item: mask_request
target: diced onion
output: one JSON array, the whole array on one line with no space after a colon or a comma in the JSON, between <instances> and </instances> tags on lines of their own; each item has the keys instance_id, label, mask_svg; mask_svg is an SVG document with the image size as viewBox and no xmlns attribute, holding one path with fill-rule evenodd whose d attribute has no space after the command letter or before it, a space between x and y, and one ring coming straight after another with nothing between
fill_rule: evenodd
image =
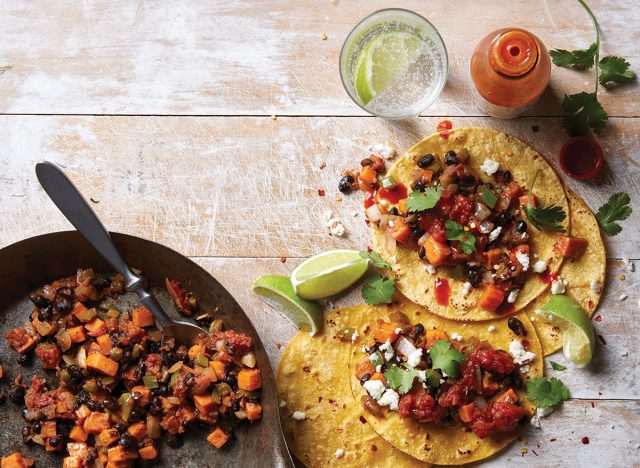
<instances>
[{"instance_id":1,"label":"diced onion","mask_svg":"<svg viewBox=\"0 0 640 468\"><path fill-rule=\"evenodd\" d=\"M410 340L403 336L400 336L396 342L395 347L396 351L407 357L418 349L412 344Z\"/></svg>"},{"instance_id":2,"label":"diced onion","mask_svg":"<svg viewBox=\"0 0 640 468\"><path fill-rule=\"evenodd\" d=\"M242 364L250 368L254 368L256 364L256 361L255 356L252 352L248 352L248 353L243 356L242 356L241 360Z\"/></svg>"},{"instance_id":3,"label":"diced onion","mask_svg":"<svg viewBox=\"0 0 640 468\"><path fill-rule=\"evenodd\" d=\"M387 230L386 232L386 250L390 253L395 253L396 249L396 242Z\"/></svg>"},{"instance_id":4,"label":"diced onion","mask_svg":"<svg viewBox=\"0 0 640 468\"><path fill-rule=\"evenodd\" d=\"M373 222L377 222L381 220L380 219L381 214L377 205L375 204L365 210L366 215L369 220Z\"/></svg>"},{"instance_id":5,"label":"diced onion","mask_svg":"<svg viewBox=\"0 0 640 468\"><path fill-rule=\"evenodd\" d=\"M67 365L76 365L77 363L77 361L75 357L65 354L63 354L62 357L64 361Z\"/></svg>"},{"instance_id":6,"label":"diced onion","mask_svg":"<svg viewBox=\"0 0 640 468\"><path fill-rule=\"evenodd\" d=\"M427 241L430 236L428 233L423 234L418 241L418 245L421 246L425 245Z\"/></svg>"},{"instance_id":7,"label":"diced onion","mask_svg":"<svg viewBox=\"0 0 640 468\"><path fill-rule=\"evenodd\" d=\"M84 369L86 368L86 357L87 359L86 350L82 347L81 347L78 352L76 356L77 365L81 368Z\"/></svg>"},{"instance_id":8,"label":"diced onion","mask_svg":"<svg viewBox=\"0 0 640 468\"><path fill-rule=\"evenodd\" d=\"M147 433L147 437L152 439L156 439L160 437L161 433L160 421L159 417L148 415L146 421Z\"/></svg>"},{"instance_id":9,"label":"diced onion","mask_svg":"<svg viewBox=\"0 0 640 468\"><path fill-rule=\"evenodd\" d=\"M246 419L247 417L247 416L245 412L246 411L240 410L234 413L237 419L238 418L240 420Z\"/></svg>"},{"instance_id":10,"label":"diced onion","mask_svg":"<svg viewBox=\"0 0 640 468\"><path fill-rule=\"evenodd\" d=\"M476 201L474 209L474 213L473 213L476 218L477 219L482 222L483 221L489 217L491 213L491 211L487 206L482 203Z\"/></svg>"}]
</instances>

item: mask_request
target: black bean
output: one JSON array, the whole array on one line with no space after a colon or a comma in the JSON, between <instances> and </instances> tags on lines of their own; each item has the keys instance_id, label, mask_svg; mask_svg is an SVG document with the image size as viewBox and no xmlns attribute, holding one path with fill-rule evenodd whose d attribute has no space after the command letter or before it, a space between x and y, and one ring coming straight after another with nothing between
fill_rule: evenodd
<instances>
[{"instance_id":1,"label":"black bean","mask_svg":"<svg viewBox=\"0 0 640 468\"><path fill-rule=\"evenodd\" d=\"M393 207L389 210L389 214L391 215L398 216L400 214L398 209L397 207Z\"/></svg>"},{"instance_id":2,"label":"black bean","mask_svg":"<svg viewBox=\"0 0 640 468\"><path fill-rule=\"evenodd\" d=\"M521 336L525 336L527 335L527 331L523 324L522 323L517 317L513 316L511 316L508 320L508 326L516 335Z\"/></svg>"},{"instance_id":3,"label":"black bean","mask_svg":"<svg viewBox=\"0 0 640 468\"><path fill-rule=\"evenodd\" d=\"M32 445L33 443L30 427L26 426L22 428L22 440L25 445Z\"/></svg>"},{"instance_id":4,"label":"black bean","mask_svg":"<svg viewBox=\"0 0 640 468\"><path fill-rule=\"evenodd\" d=\"M77 365L73 364L67 367L67 371L70 375L72 377L83 377L83 372L81 368Z\"/></svg>"},{"instance_id":5,"label":"black bean","mask_svg":"<svg viewBox=\"0 0 640 468\"><path fill-rule=\"evenodd\" d=\"M417 180L415 180L411 185L411 189L414 191L420 192L424 192L426 188L426 185L419 179Z\"/></svg>"},{"instance_id":6,"label":"black bean","mask_svg":"<svg viewBox=\"0 0 640 468\"><path fill-rule=\"evenodd\" d=\"M230 344L227 348L228 353L231 355L235 355L236 352L235 347L234 347L231 345Z\"/></svg>"},{"instance_id":7,"label":"black bean","mask_svg":"<svg viewBox=\"0 0 640 468\"><path fill-rule=\"evenodd\" d=\"M224 378L224 383L228 384L230 387L235 388L236 388L237 384L237 377L234 375L230 373L227 373Z\"/></svg>"},{"instance_id":8,"label":"black bean","mask_svg":"<svg viewBox=\"0 0 640 468\"><path fill-rule=\"evenodd\" d=\"M457 155L454 150L450 150L445 153L445 164L448 165L453 165L458 163Z\"/></svg>"},{"instance_id":9,"label":"black bean","mask_svg":"<svg viewBox=\"0 0 640 468\"><path fill-rule=\"evenodd\" d=\"M49 439L49 445L53 447L57 447L62 444L63 440L62 436L56 435Z\"/></svg>"},{"instance_id":10,"label":"black bean","mask_svg":"<svg viewBox=\"0 0 640 468\"><path fill-rule=\"evenodd\" d=\"M173 448L177 448L181 447L184 443L184 440L182 436L178 434L168 434L165 439L165 443L170 447Z\"/></svg>"},{"instance_id":11,"label":"black bean","mask_svg":"<svg viewBox=\"0 0 640 468\"><path fill-rule=\"evenodd\" d=\"M158 398L154 398L151 403L148 410L149 414L153 416L160 416L162 413L162 403L160 399Z\"/></svg>"},{"instance_id":12,"label":"black bean","mask_svg":"<svg viewBox=\"0 0 640 468\"><path fill-rule=\"evenodd\" d=\"M78 393L76 402L77 401L81 404L85 404L91 399L90 396L87 391L83 390Z\"/></svg>"},{"instance_id":13,"label":"black bean","mask_svg":"<svg viewBox=\"0 0 640 468\"><path fill-rule=\"evenodd\" d=\"M92 411L96 412L97 411L101 411L103 408L102 404L100 402L93 400L90 399L86 404L88 408Z\"/></svg>"},{"instance_id":14,"label":"black bean","mask_svg":"<svg viewBox=\"0 0 640 468\"><path fill-rule=\"evenodd\" d=\"M421 246L419 249L418 254L420 259L421 259L425 258L426 254L426 250L424 246Z\"/></svg>"},{"instance_id":15,"label":"black bean","mask_svg":"<svg viewBox=\"0 0 640 468\"><path fill-rule=\"evenodd\" d=\"M523 220L521 220L516 223L516 228L518 232L522 233L526 233L527 231L527 223Z\"/></svg>"},{"instance_id":16,"label":"black bean","mask_svg":"<svg viewBox=\"0 0 640 468\"><path fill-rule=\"evenodd\" d=\"M56 311L61 313L65 313L71 311L73 304L71 298L65 295L61 294L56 294L53 305Z\"/></svg>"},{"instance_id":17,"label":"black bean","mask_svg":"<svg viewBox=\"0 0 640 468\"><path fill-rule=\"evenodd\" d=\"M370 380L371 376L370 373L366 373L362 375L360 379L360 383L363 384L367 381Z\"/></svg>"},{"instance_id":18,"label":"black bean","mask_svg":"<svg viewBox=\"0 0 640 468\"><path fill-rule=\"evenodd\" d=\"M42 295L34 295L36 296L31 296L30 299L34 304L37 308L42 309L50 305L50 301L45 297Z\"/></svg>"},{"instance_id":19,"label":"black bean","mask_svg":"<svg viewBox=\"0 0 640 468\"><path fill-rule=\"evenodd\" d=\"M370 166L373 165L373 161L369 158L363 158L360 163L362 167Z\"/></svg>"},{"instance_id":20,"label":"black bean","mask_svg":"<svg viewBox=\"0 0 640 468\"><path fill-rule=\"evenodd\" d=\"M471 285L472 287L477 288L482 284L482 269L478 266L471 266L467 272L467 280Z\"/></svg>"},{"instance_id":21,"label":"black bean","mask_svg":"<svg viewBox=\"0 0 640 468\"><path fill-rule=\"evenodd\" d=\"M401 357L397 355L394 355L390 360L390 361L392 364L401 365L403 362Z\"/></svg>"},{"instance_id":22,"label":"black bean","mask_svg":"<svg viewBox=\"0 0 640 468\"><path fill-rule=\"evenodd\" d=\"M40 421L35 421L32 425L32 430L34 434L38 434L41 432L42 426L42 422Z\"/></svg>"},{"instance_id":23,"label":"black bean","mask_svg":"<svg viewBox=\"0 0 640 468\"><path fill-rule=\"evenodd\" d=\"M51 319L53 314L53 308L50 304L40 309L38 313L38 320L42 322L47 321Z\"/></svg>"},{"instance_id":24,"label":"black bean","mask_svg":"<svg viewBox=\"0 0 640 468\"><path fill-rule=\"evenodd\" d=\"M417 162L418 167L424 169L431 165L434 161L435 158L434 158L433 154L428 154L419 158Z\"/></svg>"},{"instance_id":25,"label":"black bean","mask_svg":"<svg viewBox=\"0 0 640 468\"><path fill-rule=\"evenodd\" d=\"M100 290L108 288L111 285L112 281L110 278L102 276L98 277L97 277L92 280L92 284L96 289Z\"/></svg>"},{"instance_id":26,"label":"black bean","mask_svg":"<svg viewBox=\"0 0 640 468\"><path fill-rule=\"evenodd\" d=\"M513 216L507 213L501 213L497 218L495 222L496 226L504 226L508 224L513 220Z\"/></svg>"},{"instance_id":27,"label":"black bean","mask_svg":"<svg viewBox=\"0 0 640 468\"><path fill-rule=\"evenodd\" d=\"M338 185L339 191L346 194L347 193L351 192L352 188L352 184L354 183L354 178L350 175L344 175L340 180Z\"/></svg>"},{"instance_id":28,"label":"black bean","mask_svg":"<svg viewBox=\"0 0 640 468\"><path fill-rule=\"evenodd\" d=\"M156 397L159 396L167 396L168 392L168 386L164 384L160 384L158 387L152 390L152 396Z\"/></svg>"},{"instance_id":29,"label":"black bean","mask_svg":"<svg viewBox=\"0 0 640 468\"><path fill-rule=\"evenodd\" d=\"M133 436L126 432L121 435L121 436L118 442L118 444L124 447L125 449L133 451L137 450L138 445L138 441Z\"/></svg>"},{"instance_id":30,"label":"black bean","mask_svg":"<svg viewBox=\"0 0 640 468\"><path fill-rule=\"evenodd\" d=\"M127 429L127 425L123 423L116 423L114 426L117 431L121 434L125 433Z\"/></svg>"},{"instance_id":31,"label":"black bean","mask_svg":"<svg viewBox=\"0 0 640 468\"><path fill-rule=\"evenodd\" d=\"M417 241L418 240L425 234L425 231L420 228L421 227L415 226L411 228L411 235L413 239Z\"/></svg>"},{"instance_id":32,"label":"black bean","mask_svg":"<svg viewBox=\"0 0 640 468\"><path fill-rule=\"evenodd\" d=\"M25 365L29 363L30 362L32 358L32 352L28 352L24 354L19 354L16 358L17 363L21 365Z\"/></svg>"},{"instance_id":33,"label":"black bean","mask_svg":"<svg viewBox=\"0 0 640 468\"><path fill-rule=\"evenodd\" d=\"M530 424L531 418L528 414L525 414L518 422L519 425L526 426Z\"/></svg>"},{"instance_id":34,"label":"black bean","mask_svg":"<svg viewBox=\"0 0 640 468\"><path fill-rule=\"evenodd\" d=\"M499 170L494 173L494 177L497 182L502 183L508 183L512 181L512 175L510 171L506 170Z\"/></svg>"},{"instance_id":35,"label":"black bean","mask_svg":"<svg viewBox=\"0 0 640 468\"><path fill-rule=\"evenodd\" d=\"M109 411L113 412L117 411L119 407L118 403L114 400L108 399L104 399L102 402L102 406Z\"/></svg>"},{"instance_id":36,"label":"black bean","mask_svg":"<svg viewBox=\"0 0 640 468\"><path fill-rule=\"evenodd\" d=\"M411 338L415 341L416 341L424 334L425 330L423 325L419 323L414 326L413 331L411 335Z\"/></svg>"}]
</instances>

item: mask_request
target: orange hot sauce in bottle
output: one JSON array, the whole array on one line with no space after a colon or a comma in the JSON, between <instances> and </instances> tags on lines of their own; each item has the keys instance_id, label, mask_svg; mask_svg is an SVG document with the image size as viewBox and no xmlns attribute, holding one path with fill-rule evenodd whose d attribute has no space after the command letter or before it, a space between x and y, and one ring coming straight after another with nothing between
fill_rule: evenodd
<instances>
[{"instance_id":1,"label":"orange hot sauce in bottle","mask_svg":"<svg viewBox=\"0 0 640 468\"><path fill-rule=\"evenodd\" d=\"M474 95L479 105L491 116L503 119L515 118L522 114L536 102L548 85L551 71L551 64L548 52L543 43L533 34L525 30L517 28L505 28L490 33L479 42L474 50L470 64L470 74L475 87Z\"/></svg>"}]
</instances>

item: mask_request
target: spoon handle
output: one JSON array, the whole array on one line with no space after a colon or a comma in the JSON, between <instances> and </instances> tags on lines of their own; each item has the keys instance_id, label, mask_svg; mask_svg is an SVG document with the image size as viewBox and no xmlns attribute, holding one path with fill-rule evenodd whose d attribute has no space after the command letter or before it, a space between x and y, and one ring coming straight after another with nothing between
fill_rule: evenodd
<instances>
[{"instance_id":1,"label":"spoon handle","mask_svg":"<svg viewBox=\"0 0 640 468\"><path fill-rule=\"evenodd\" d=\"M127 289L134 291L139 295L143 303L152 313L157 322L164 326L171 322L166 314L153 295L144 289L144 278L134 273L125 262L106 229L78 190L59 167L49 162L37 163L35 169L38 180L47 194L58 208L69 221L102 256L124 277Z\"/></svg>"}]
</instances>

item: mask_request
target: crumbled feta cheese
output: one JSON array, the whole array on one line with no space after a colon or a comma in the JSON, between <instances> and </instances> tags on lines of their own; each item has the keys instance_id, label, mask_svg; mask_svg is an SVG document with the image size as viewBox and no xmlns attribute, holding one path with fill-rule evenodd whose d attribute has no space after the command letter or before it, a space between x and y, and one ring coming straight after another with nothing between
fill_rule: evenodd
<instances>
[{"instance_id":1,"label":"crumbled feta cheese","mask_svg":"<svg viewBox=\"0 0 640 468\"><path fill-rule=\"evenodd\" d=\"M493 325L491 325L486 329L490 332L494 332L496 329L497 328Z\"/></svg>"},{"instance_id":2,"label":"crumbled feta cheese","mask_svg":"<svg viewBox=\"0 0 640 468\"><path fill-rule=\"evenodd\" d=\"M379 380L367 380L363 385L363 386L370 396L376 400L378 400L383 394L385 390L385 385Z\"/></svg>"},{"instance_id":3,"label":"crumbled feta cheese","mask_svg":"<svg viewBox=\"0 0 640 468\"><path fill-rule=\"evenodd\" d=\"M377 365L375 371L377 372L381 372L382 370L382 365Z\"/></svg>"},{"instance_id":4,"label":"crumbled feta cheese","mask_svg":"<svg viewBox=\"0 0 640 468\"><path fill-rule=\"evenodd\" d=\"M344 453L345 453L343 449L337 449L335 453L335 458L338 459L342 457L343 457Z\"/></svg>"},{"instance_id":5,"label":"crumbled feta cheese","mask_svg":"<svg viewBox=\"0 0 640 468\"><path fill-rule=\"evenodd\" d=\"M343 224L338 220L333 220L333 221L329 227L329 230L331 234L338 237L342 237L346 234L346 230Z\"/></svg>"},{"instance_id":6,"label":"crumbled feta cheese","mask_svg":"<svg viewBox=\"0 0 640 468\"><path fill-rule=\"evenodd\" d=\"M381 406L389 406L389 409L393 411L399 409L398 405L399 401L399 394L395 390L391 389L387 389L381 397L376 402Z\"/></svg>"},{"instance_id":7,"label":"crumbled feta cheese","mask_svg":"<svg viewBox=\"0 0 640 468\"><path fill-rule=\"evenodd\" d=\"M635 271L635 267L634 263L630 260L626 258L625 258L622 260L624 265L626 266L629 271L633 272Z\"/></svg>"},{"instance_id":8,"label":"crumbled feta cheese","mask_svg":"<svg viewBox=\"0 0 640 468\"><path fill-rule=\"evenodd\" d=\"M396 335L398 335L402 334L402 330L403 332L402 328L396 328L394 331Z\"/></svg>"},{"instance_id":9,"label":"crumbled feta cheese","mask_svg":"<svg viewBox=\"0 0 640 468\"><path fill-rule=\"evenodd\" d=\"M520 372L521 374L525 374L529 372L530 370L530 366L528 365L524 365L520 367Z\"/></svg>"},{"instance_id":10,"label":"crumbled feta cheese","mask_svg":"<svg viewBox=\"0 0 640 468\"><path fill-rule=\"evenodd\" d=\"M417 370L418 378L420 382L425 382L427 377L426 376L426 370Z\"/></svg>"},{"instance_id":11,"label":"crumbled feta cheese","mask_svg":"<svg viewBox=\"0 0 640 468\"><path fill-rule=\"evenodd\" d=\"M530 423L531 425L536 428L539 429L541 428L540 419L537 415L535 415L531 418Z\"/></svg>"},{"instance_id":12,"label":"crumbled feta cheese","mask_svg":"<svg viewBox=\"0 0 640 468\"><path fill-rule=\"evenodd\" d=\"M491 159L485 159L482 164L481 163L480 169L488 175L491 176L497 171L499 167L499 163Z\"/></svg>"},{"instance_id":13,"label":"crumbled feta cheese","mask_svg":"<svg viewBox=\"0 0 640 468\"><path fill-rule=\"evenodd\" d=\"M538 407L536 411L536 415L540 417L545 417L553 413L554 412L554 408L553 407L549 407L541 408L543 407Z\"/></svg>"},{"instance_id":14,"label":"crumbled feta cheese","mask_svg":"<svg viewBox=\"0 0 640 468\"><path fill-rule=\"evenodd\" d=\"M451 339L456 341L461 342L463 338L463 337L456 332L453 332L451 336Z\"/></svg>"},{"instance_id":15,"label":"crumbled feta cheese","mask_svg":"<svg viewBox=\"0 0 640 468\"><path fill-rule=\"evenodd\" d=\"M370 362L375 362L378 358L378 357L377 353L373 353L369 355L369 358Z\"/></svg>"},{"instance_id":16,"label":"crumbled feta cheese","mask_svg":"<svg viewBox=\"0 0 640 468\"><path fill-rule=\"evenodd\" d=\"M568 285L568 280L565 279L560 277L554 281L552 282L551 289L552 294L564 294Z\"/></svg>"},{"instance_id":17,"label":"crumbled feta cheese","mask_svg":"<svg viewBox=\"0 0 640 468\"><path fill-rule=\"evenodd\" d=\"M511 290L507 298L507 302L511 304L515 303L519 293L519 290L517 289L513 289L515 290Z\"/></svg>"},{"instance_id":18,"label":"crumbled feta cheese","mask_svg":"<svg viewBox=\"0 0 640 468\"><path fill-rule=\"evenodd\" d=\"M286 402L285 400L280 400L279 403L279 407L283 408L284 407L285 407L287 403Z\"/></svg>"},{"instance_id":19,"label":"crumbled feta cheese","mask_svg":"<svg viewBox=\"0 0 640 468\"><path fill-rule=\"evenodd\" d=\"M465 297L470 293L472 286L469 282L465 282L463 285L462 292L463 296L465 296Z\"/></svg>"},{"instance_id":20,"label":"crumbled feta cheese","mask_svg":"<svg viewBox=\"0 0 640 468\"><path fill-rule=\"evenodd\" d=\"M301 421L306 419L306 413L303 411L296 411L292 414L292 418L297 421Z\"/></svg>"},{"instance_id":21,"label":"crumbled feta cheese","mask_svg":"<svg viewBox=\"0 0 640 468\"><path fill-rule=\"evenodd\" d=\"M385 361L390 361L394 356L395 355L393 351L388 351L384 353L384 357Z\"/></svg>"},{"instance_id":22,"label":"crumbled feta cheese","mask_svg":"<svg viewBox=\"0 0 640 468\"><path fill-rule=\"evenodd\" d=\"M602 287L600 283L597 280L593 279L592 279L590 283L590 288L593 292L598 293L601 291Z\"/></svg>"},{"instance_id":23,"label":"crumbled feta cheese","mask_svg":"<svg viewBox=\"0 0 640 468\"><path fill-rule=\"evenodd\" d=\"M539 260L535 262L533 266L533 271L537 273L543 273L547 268L547 263L541 260Z\"/></svg>"},{"instance_id":24,"label":"crumbled feta cheese","mask_svg":"<svg viewBox=\"0 0 640 468\"><path fill-rule=\"evenodd\" d=\"M431 264L426 264L424 267L425 271L432 275L434 275L436 272L435 267Z\"/></svg>"},{"instance_id":25,"label":"crumbled feta cheese","mask_svg":"<svg viewBox=\"0 0 640 468\"><path fill-rule=\"evenodd\" d=\"M530 351L526 351L523 346L521 341L516 339L511 341L509 347L509 352L512 356L515 363L519 365L523 365L529 363L535 359L536 355Z\"/></svg>"},{"instance_id":26,"label":"crumbled feta cheese","mask_svg":"<svg viewBox=\"0 0 640 468\"><path fill-rule=\"evenodd\" d=\"M395 158L396 150L387 144L383 143L371 144L367 149L368 152L381 157L388 160Z\"/></svg>"},{"instance_id":27,"label":"crumbled feta cheese","mask_svg":"<svg viewBox=\"0 0 640 468\"><path fill-rule=\"evenodd\" d=\"M498 226L489 234L489 240L490 242L494 242L498 237L500 234L502 230L502 227Z\"/></svg>"},{"instance_id":28,"label":"crumbled feta cheese","mask_svg":"<svg viewBox=\"0 0 640 468\"><path fill-rule=\"evenodd\" d=\"M528 254L517 250L516 254L516 258L518 262L522 265L523 269L523 271L527 271L529 267L530 260Z\"/></svg>"},{"instance_id":29,"label":"crumbled feta cheese","mask_svg":"<svg viewBox=\"0 0 640 468\"><path fill-rule=\"evenodd\" d=\"M360 336L360 335L357 330L353 333L351 340L353 342L355 342Z\"/></svg>"},{"instance_id":30,"label":"crumbled feta cheese","mask_svg":"<svg viewBox=\"0 0 640 468\"><path fill-rule=\"evenodd\" d=\"M392 350L392 346L389 339L387 339L385 343L379 346L379 350L384 352L387 351Z\"/></svg>"},{"instance_id":31,"label":"crumbled feta cheese","mask_svg":"<svg viewBox=\"0 0 640 468\"><path fill-rule=\"evenodd\" d=\"M623 301L628 297L627 294L623 293L618 297L619 301Z\"/></svg>"},{"instance_id":32,"label":"crumbled feta cheese","mask_svg":"<svg viewBox=\"0 0 640 468\"><path fill-rule=\"evenodd\" d=\"M420 363L422 355L422 349L418 348L407 357L407 364L413 367L417 366Z\"/></svg>"}]
</instances>

